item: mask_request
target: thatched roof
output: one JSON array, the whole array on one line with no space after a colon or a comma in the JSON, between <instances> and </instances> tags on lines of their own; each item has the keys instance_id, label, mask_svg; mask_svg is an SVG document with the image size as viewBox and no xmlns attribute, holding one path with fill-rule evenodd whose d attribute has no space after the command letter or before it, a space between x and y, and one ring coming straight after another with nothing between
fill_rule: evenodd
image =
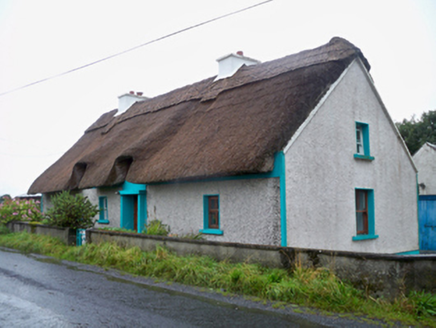
<instances>
[{"instance_id":1,"label":"thatched roof","mask_svg":"<svg viewBox=\"0 0 436 328\"><path fill-rule=\"evenodd\" d=\"M273 167L273 157L276 152L282 150L298 128L305 120L321 98L356 56L360 57L369 71L369 65L360 50L344 39L334 37L328 44L312 50L305 51L276 60L252 66L243 66L231 77L214 82L214 77L181 88L160 96L137 103L124 113L115 117L116 110L106 113L87 129L79 141L37 179L30 188L29 193L45 192L117 185L126 180L133 183L146 183L259 173L271 171Z\"/></svg>"}]
</instances>

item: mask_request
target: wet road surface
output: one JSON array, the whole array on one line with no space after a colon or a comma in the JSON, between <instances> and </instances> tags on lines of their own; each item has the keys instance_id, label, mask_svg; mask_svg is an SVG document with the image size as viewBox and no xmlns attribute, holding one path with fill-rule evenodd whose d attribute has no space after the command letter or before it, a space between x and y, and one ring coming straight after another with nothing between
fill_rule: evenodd
<instances>
[{"instance_id":1,"label":"wet road surface","mask_svg":"<svg viewBox=\"0 0 436 328\"><path fill-rule=\"evenodd\" d=\"M190 287L172 284L157 283L149 279L124 275L119 272L65 261L61 262L44 256L34 255L26 255L4 248L0 248L0 327L328 327L374 327L364 323L333 317L327 317L276 310L256 302L252 302L239 297L230 298L222 295Z\"/></svg>"}]
</instances>

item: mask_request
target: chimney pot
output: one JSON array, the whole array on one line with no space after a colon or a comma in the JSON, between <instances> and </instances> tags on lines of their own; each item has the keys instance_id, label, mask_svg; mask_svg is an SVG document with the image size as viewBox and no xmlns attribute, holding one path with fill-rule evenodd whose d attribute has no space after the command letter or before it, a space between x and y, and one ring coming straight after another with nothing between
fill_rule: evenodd
<instances>
[{"instance_id":1,"label":"chimney pot","mask_svg":"<svg viewBox=\"0 0 436 328\"><path fill-rule=\"evenodd\" d=\"M128 92L133 95L136 93L133 91Z\"/></svg>"},{"instance_id":2,"label":"chimney pot","mask_svg":"<svg viewBox=\"0 0 436 328\"><path fill-rule=\"evenodd\" d=\"M243 51L237 51L237 55L243 56Z\"/></svg>"},{"instance_id":3,"label":"chimney pot","mask_svg":"<svg viewBox=\"0 0 436 328\"><path fill-rule=\"evenodd\" d=\"M142 96L143 94L143 92L138 92L136 93L138 96Z\"/></svg>"}]
</instances>

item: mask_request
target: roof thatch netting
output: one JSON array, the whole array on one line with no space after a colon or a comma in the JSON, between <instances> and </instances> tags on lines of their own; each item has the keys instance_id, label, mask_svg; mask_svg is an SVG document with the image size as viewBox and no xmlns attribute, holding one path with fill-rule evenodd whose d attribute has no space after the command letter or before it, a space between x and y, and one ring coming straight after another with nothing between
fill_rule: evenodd
<instances>
[{"instance_id":1,"label":"roof thatch netting","mask_svg":"<svg viewBox=\"0 0 436 328\"><path fill-rule=\"evenodd\" d=\"M282 150L319 101L355 57L360 57L369 71L369 65L360 50L344 39L334 37L329 43L318 48L254 66L243 66L231 77L216 81L210 78L151 99L136 103L122 115L115 116L116 110L102 115L85 133L79 141L37 179L30 188L29 193L45 192L117 185L127 180L133 183L149 183L268 172L273 169L273 159L276 152Z\"/></svg>"}]
</instances>

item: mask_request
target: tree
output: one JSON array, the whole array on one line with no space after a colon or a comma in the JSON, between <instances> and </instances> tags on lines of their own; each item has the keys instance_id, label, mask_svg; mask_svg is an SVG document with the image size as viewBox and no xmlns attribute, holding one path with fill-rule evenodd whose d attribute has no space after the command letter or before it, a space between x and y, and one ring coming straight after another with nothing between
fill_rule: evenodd
<instances>
[{"instance_id":1,"label":"tree","mask_svg":"<svg viewBox=\"0 0 436 328\"><path fill-rule=\"evenodd\" d=\"M414 115L410 120L405 119L400 123L395 123L409 150L412 155L421 148L421 146L427 142L434 144L436 144L436 110L424 112L419 120L416 120Z\"/></svg>"}]
</instances>

